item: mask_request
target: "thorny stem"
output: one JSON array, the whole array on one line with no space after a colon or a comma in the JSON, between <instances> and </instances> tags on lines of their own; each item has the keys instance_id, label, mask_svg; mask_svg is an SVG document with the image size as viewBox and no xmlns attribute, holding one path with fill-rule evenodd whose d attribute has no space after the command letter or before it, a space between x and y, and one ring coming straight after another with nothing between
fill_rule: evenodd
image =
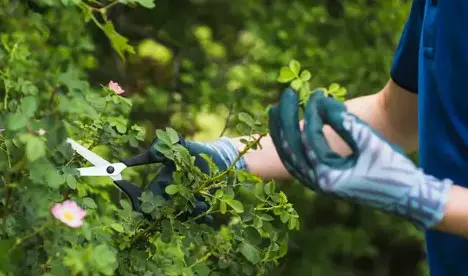
<instances>
[{"instance_id":1,"label":"thorny stem","mask_svg":"<svg viewBox=\"0 0 468 276\"><path fill-rule=\"evenodd\" d=\"M147 228L141 232L134 236L135 237L131 240L129 245L132 245L142 237L150 231L154 229L158 224L158 222L160 221L156 220Z\"/></svg>"},{"instance_id":2,"label":"thorny stem","mask_svg":"<svg viewBox=\"0 0 468 276\"><path fill-rule=\"evenodd\" d=\"M220 135L221 138L227 130L229 126L229 123L231 116L232 118L234 106L235 105L234 103L236 102L232 101L230 106L229 108L229 112L226 118L225 125Z\"/></svg>"},{"instance_id":3,"label":"thorny stem","mask_svg":"<svg viewBox=\"0 0 468 276\"><path fill-rule=\"evenodd\" d=\"M199 259L191 265L190 264L189 268L192 268L198 264L201 263L205 262L212 254L210 251L209 253L208 253L201 258Z\"/></svg>"},{"instance_id":4,"label":"thorny stem","mask_svg":"<svg viewBox=\"0 0 468 276\"><path fill-rule=\"evenodd\" d=\"M119 3L119 1L116 1L112 2L109 4L99 9L99 11L103 13L104 12L108 9Z\"/></svg>"}]
</instances>

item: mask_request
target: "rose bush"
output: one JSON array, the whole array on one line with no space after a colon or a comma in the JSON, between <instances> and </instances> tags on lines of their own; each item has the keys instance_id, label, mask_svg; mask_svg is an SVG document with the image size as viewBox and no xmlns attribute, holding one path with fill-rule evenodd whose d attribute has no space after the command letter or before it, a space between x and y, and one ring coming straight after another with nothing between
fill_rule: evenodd
<instances>
[{"instance_id":1,"label":"rose bush","mask_svg":"<svg viewBox=\"0 0 468 276\"><path fill-rule=\"evenodd\" d=\"M173 183L165 191L172 196L169 201L144 189L148 174L153 177L160 167L127 169L123 177L142 185L143 193L141 198L143 214L133 211L128 200L108 178L79 177L76 168L87 165L83 159L74 153L65 140L68 136L113 162L141 150L141 144L145 137L145 128L128 119L133 104L118 83L111 80L106 84L90 83L87 78L87 70L97 67L93 43L83 21L87 20L98 26L122 58L134 52L127 39L119 34L107 18L107 12L115 3L138 4L150 8L154 6L151 0L115 1L104 6L94 1L30 1L28 5L1 0L2 6L9 7L0 11L0 72L1 88L0 147L0 275L247 275L266 274L287 252L288 232L299 228L298 216L285 194L275 188L274 182L264 183L254 175L231 168L220 172L212 163L210 175L201 173L183 147L178 147L173 138L174 129L158 130L156 134L164 144L164 154L177 165ZM210 214L216 217L212 226L195 222L197 217L181 219L182 215L192 210L194 196L203 196L211 208L199 216ZM267 133L261 119L242 112L238 117L238 130L244 134ZM38 15L30 5L47 8L46 12ZM246 149L257 146L259 139L246 141Z\"/></svg>"},{"instance_id":2,"label":"rose bush","mask_svg":"<svg viewBox=\"0 0 468 276\"><path fill-rule=\"evenodd\" d=\"M60 114L69 120L82 117L78 110L92 118L102 109L100 105L89 107L86 102L93 102L94 98L75 96L67 91L91 90L98 91L112 80L126 91L115 100L131 99L132 105L129 118L125 112L131 107L109 103L101 117L112 123L114 131L126 128L142 136L123 135L111 140L106 129L92 149L111 161L136 154L152 141L156 129L171 126L189 138L197 141L215 139L222 132L229 136L245 134L245 130L237 130L235 126L242 116L234 116L244 110L260 120L266 105L277 101L281 91L276 82L280 68L293 59L301 60L303 68L311 69L312 75L305 87L328 86L335 81L349 89L351 98L377 92L387 80L394 52L412 2L404 0L378 1L290 1L286 0L254 1L248 0L222 1L190 0L186 1L156 0L156 8L150 9L152 2L120 0L118 6L112 1L86 1L93 6L76 6L77 1L26 0L22 1L0 1L0 130L6 127L5 87L9 87L8 105L14 108L25 95L35 95L40 105L33 118L49 118L43 122L50 122L54 116L45 116L48 107L62 102ZM277 181L278 188L285 192L300 216L300 231L290 231L288 253L270 275L329 275L340 274L367 275L429 275L425 264L424 235L410 224L374 210L316 195L296 181ZM10 181L6 189L0 176L0 205L1 253L12 244L14 238L24 236L42 227L39 220L30 225L31 216L25 222L12 217L5 219L12 210L4 212L6 198L10 198L8 206L12 207L14 181ZM92 198L99 210L106 201L119 202L118 190L104 178L79 178L75 176L76 185L70 176L60 189L69 189L68 193ZM13 262L13 256L0 256L0 276L10 269L3 263L10 263L15 266L37 262L38 251L29 246L18 251L26 262ZM125 171L127 178L145 187L157 171L158 166ZM15 134L4 135L0 139L0 175L6 177L9 167L3 138L10 140ZM50 144L55 134L54 125L48 129L35 126L31 132ZM49 213L54 202L62 203L66 198L51 199L41 209L60 227L70 228ZM7 176L15 180L30 177L29 166ZM31 196L23 198L23 204L31 204L33 210L44 195L42 191L30 201ZM302 88L308 73L285 81ZM87 130L66 127L70 136L78 140ZM74 197L79 206L88 212L83 222L92 219L86 199L81 201ZM17 161L26 155L9 150L13 161ZM9 59L18 58L20 52L28 57L7 64ZM52 172L46 178L52 186L56 175ZM82 159L74 158L72 166L81 166ZM284 78L291 78L291 72L282 68ZM338 92L340 88L334 84L330 90ZM91 147L91 139L80 141ZM103 10L112 23L102 18ZM15 109L8 108L8 114L15 113ZM114 28L125 37L114 34ZM141 128L131 130L135 123ZM50 259L50 263L55 265L57 259ZM5 81L8 71L12 77ZM71 95L67 103L64 95ZM120 115L129 122L125 125ZM74 231L86 228L86 224Z\"/></svg>"}]
</instances>

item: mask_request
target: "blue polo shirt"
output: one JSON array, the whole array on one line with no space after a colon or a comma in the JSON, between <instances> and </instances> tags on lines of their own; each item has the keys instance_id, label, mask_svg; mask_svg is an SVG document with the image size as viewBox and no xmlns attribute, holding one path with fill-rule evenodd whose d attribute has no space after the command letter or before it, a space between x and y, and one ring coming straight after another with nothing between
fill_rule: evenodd
<instances>
[{"instance_id":1,"label":"blue polo shirt","mask_svg":"<svg viewBox=\"0 0 468 276\"><path fill-rule=\"evenodd\" d=\"M394 62L391 71L391 77L400 86L418 94L419 130L419 143L420 165L426 173L439 178L449 178L459 185L467 187L468 183L468 0L413 0L411 11L394 58ZM452 235L430 230L425 232L429 269L432 276L451 276L468 275L468 240Z\"/></svg>"}]
</instances>

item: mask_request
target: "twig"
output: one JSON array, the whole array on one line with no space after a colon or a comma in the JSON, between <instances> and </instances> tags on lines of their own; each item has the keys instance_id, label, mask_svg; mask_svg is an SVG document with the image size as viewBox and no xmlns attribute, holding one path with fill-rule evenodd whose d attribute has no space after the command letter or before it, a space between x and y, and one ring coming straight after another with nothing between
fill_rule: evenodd
<instances>
[{"instance_id":1,"label":"twig","mask_svg":"<svg viewBox=\"0 0 468 276\"><path fill-rule=\"evenodd\" d=\"M201 258L196 261L196 262L189 266L189 268L193 268L194 266L198 264L206 261L206 260L213 254L210 252L208 253Z\"/></svg>"},{"instance_id":2,"label":"twig","mask_svg":"<svg viewBox=\"0 0 468 276\"><path fill-rule=\"evenodd\" d=\"M232 101L229 108L229 112L227 117L226 118L224 127L219 137L222 137L227 130L229 126L230 119L233 114L234 107L235 103L235 101Z\"/></svg>"}]
</instances>

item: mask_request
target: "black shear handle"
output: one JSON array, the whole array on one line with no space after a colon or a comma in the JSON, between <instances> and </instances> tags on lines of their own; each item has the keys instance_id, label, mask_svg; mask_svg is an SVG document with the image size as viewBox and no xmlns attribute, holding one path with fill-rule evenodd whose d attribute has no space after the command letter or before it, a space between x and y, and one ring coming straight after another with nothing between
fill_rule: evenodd
<instances>
[{"instance_id":1,"label":"black shear handle","mask_svg":"<svg viewBox=\"0 0 468 276\"><path fill-rule=\"evenodd\" d=\"M162 196L167 199L167 195L165 192L165 188L173 181L172 177L172 173L174 169L172 163L164 166L158 174L152 181L149 186L149 190L154 193ZM124 180L115 180L114 183L128 196L131 201L134 210L141 213L141 203L139 198L142 194L142 190L138 186L131 182L127 180L123 179Z\"/></svg>"},{"instance_id":2,"label":"black shear handle","mask_svg":"<svg viewBox=\"0 0 468 276\"><path fill-rule=\"evenodd\" d=\"M142 192L140 188L133 183L127 180L123 179L124 180L115 180L114 183L128 196L131 201L134 210L138 212L140 212L140 201L139 197L141 196Z\"/></svg>"}]
</instances>

